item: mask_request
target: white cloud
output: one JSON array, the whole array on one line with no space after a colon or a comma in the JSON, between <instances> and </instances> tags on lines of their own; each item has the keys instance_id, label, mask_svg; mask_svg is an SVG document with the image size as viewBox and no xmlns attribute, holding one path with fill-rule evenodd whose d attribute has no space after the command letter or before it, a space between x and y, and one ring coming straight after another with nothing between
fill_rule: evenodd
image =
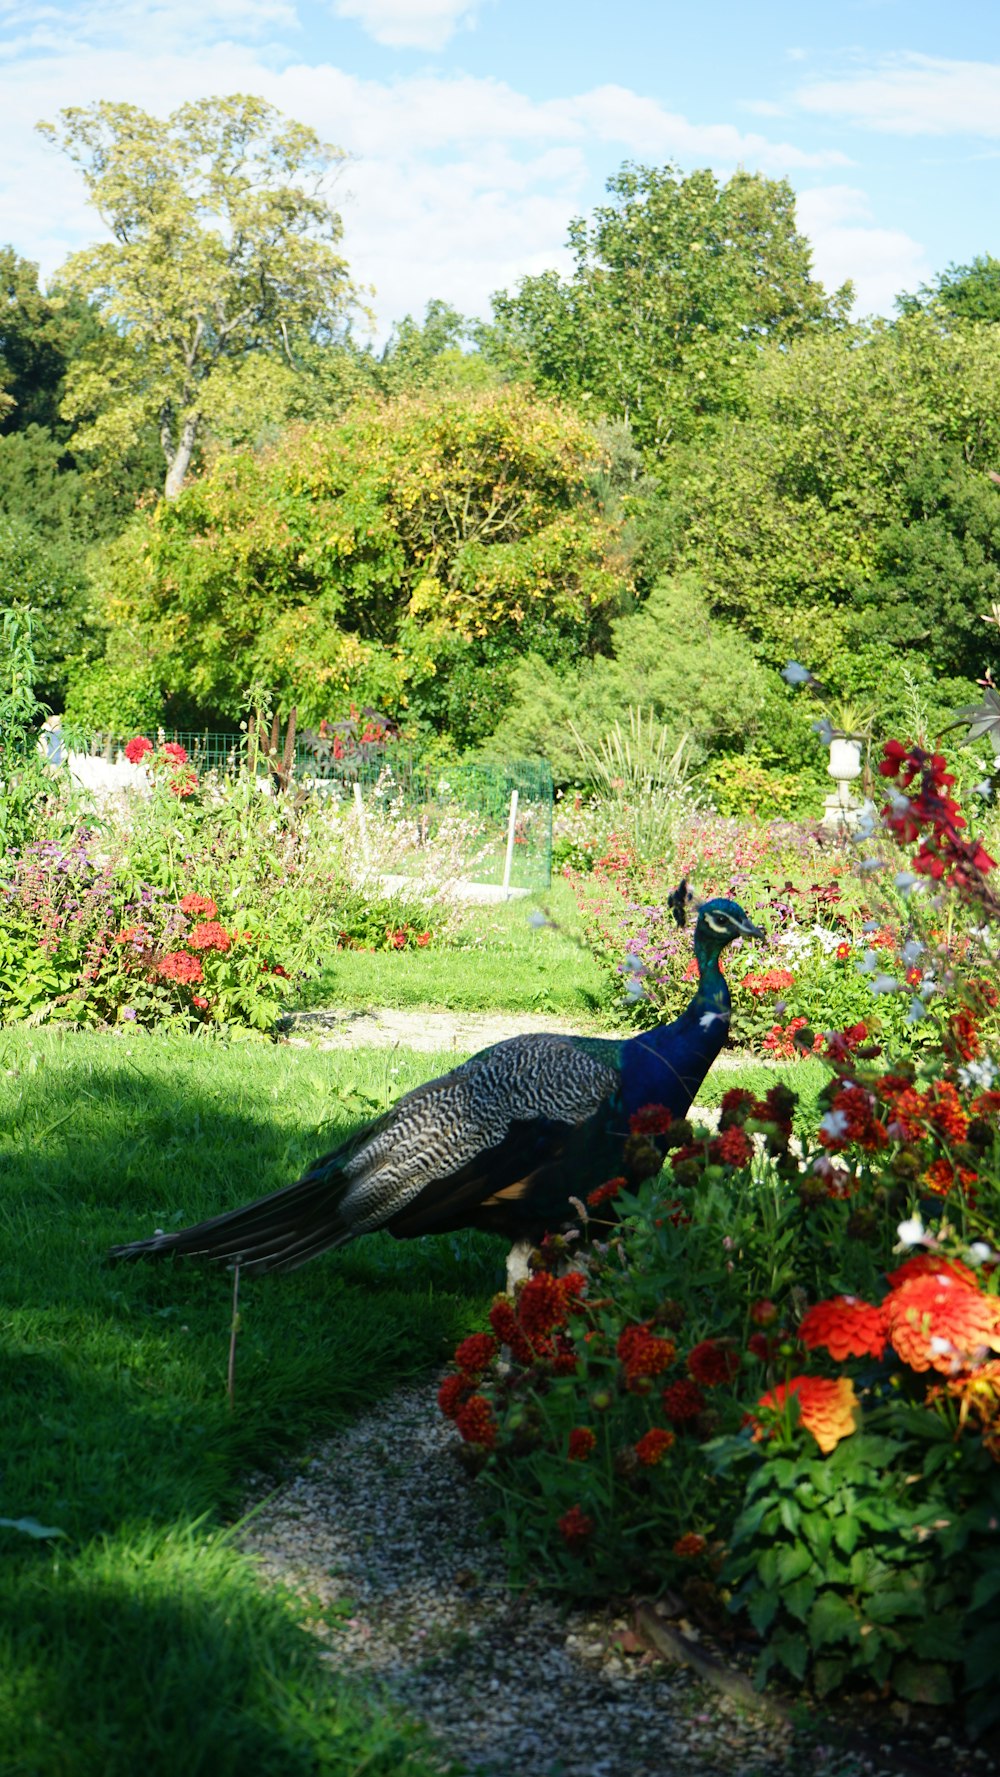
<instances>
[{"instance_id":1,"label":"white cloud","mask_svg":"<svg viewBox=\"0 0 1000 1777\"><path fill-rule=\"evenodd\" d=\"M923 246L903 231L874 225L869 199L864 191L843 184L803 191L797 198L797 216L800 227L812 242L814 272L831 291L850 278L856 288L855 314L891 314L895 297L903 291L914 290L932 271Z\"/></svg>"},{"instance_id":2,"label":"white cloud","mask_svg":"<svg viewBox=\"0 0 1000 1777\"><path fill-rule=\"evenodd\" d=\"M434 51L442 49L452 36L460 23L472 24L478 8L477 0L334 0L334 10L337 16L355 21L378 42L389 47L410 47Z\"/></svg>"},{"instance_id":3,"label":"white cloud","mask_svg":"<svg viewBox=\"0 0 1000 1777\"><path fill-rule=\"evenodd\" d=\"M850 121L866 128L904 135L939 135L950 134L1000 136L1000 63L951 60L908 53L882 59L874 68L861 73L800 86L794 96L798 104L807 110Z\"/></svg>"}]
</instances>

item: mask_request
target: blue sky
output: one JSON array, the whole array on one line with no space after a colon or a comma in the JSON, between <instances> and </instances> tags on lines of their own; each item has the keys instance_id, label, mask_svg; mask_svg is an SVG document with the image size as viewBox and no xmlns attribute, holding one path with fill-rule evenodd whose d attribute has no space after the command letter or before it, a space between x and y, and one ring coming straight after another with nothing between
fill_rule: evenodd
<instances>
[{"instance_id":1,"label":"blue sky","mask_svg":"<svg viewBox=\"0 0 1000 1777\"><path fill-rule=\"evenodd\" d=\"M67 105L122 98L163 114L186 99L237 90L260 93L352 154L336 186L352 274L372 287L379 332L435 295L470 313L487 313L490 291L550 265L566 267L565 226L601 200L605 179L626 159L730 173L739 165L791 180L818 272L830 286L852 277L860 312L891 312L892 297L949 263L1000 250L1000 7L995 0L965 0L949 8L923 0L845 0L838 6L632 0L616 9L601 0L131 0L0 0L0 235L52 275L67 252L100 234L74 168L36 136L33 125Z\"/></svg>"}]
</instances>

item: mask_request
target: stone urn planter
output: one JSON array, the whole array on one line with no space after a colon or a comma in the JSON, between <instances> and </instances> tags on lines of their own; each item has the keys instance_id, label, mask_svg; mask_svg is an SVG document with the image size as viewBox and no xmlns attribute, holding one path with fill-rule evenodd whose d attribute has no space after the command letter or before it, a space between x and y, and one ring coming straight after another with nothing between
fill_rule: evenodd
<instances>
[{"instance_id":1,"label":"stone urn planter","mask_svg":"<svg viewBox=\"0 0 1000 1777\"><path fill-rule=\"evenodd\" d=\"M850 795L850 784L861 775L861 738L847 733L839 733L835 731L830 739L828 773L837 783L837 792L826 798L822 825L835 831L850 832L857 822L861 805Z\"/></svg>"}]
</instances>

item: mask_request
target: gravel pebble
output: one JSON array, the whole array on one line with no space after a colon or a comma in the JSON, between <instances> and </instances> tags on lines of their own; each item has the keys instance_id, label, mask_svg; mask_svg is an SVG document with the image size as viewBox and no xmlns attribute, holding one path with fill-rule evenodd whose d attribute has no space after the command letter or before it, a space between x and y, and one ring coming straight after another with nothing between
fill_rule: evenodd
<instances>
[{"instance_id":1,"label":"gravel pebble","mask_svg":"<svg viewBox=\"0 0 1000 1777\"><path fill-rule=\"evenodd\" d=\"M266 1478L253 1489L260 1507L240 1535L241 1546L256 1558L266 1581L284 1586L306 1603L309 1620L332 1670L369 1680L437 1737L443 1755L489 1777L768 1777L828 1772L833 1777L896 1777L899 1766L796 1743L791 1731L744 1712L681 1669L621 1651L616 1643L629 1624L609 1611L563 1610L554 1599L509 1589L500 1547L484 1531L474 1492L454 1458L455 1433L436 1410L436 1383L400 1390L318 1451L302 1472L268 1497Z\"/></svg>"}]
</instances>

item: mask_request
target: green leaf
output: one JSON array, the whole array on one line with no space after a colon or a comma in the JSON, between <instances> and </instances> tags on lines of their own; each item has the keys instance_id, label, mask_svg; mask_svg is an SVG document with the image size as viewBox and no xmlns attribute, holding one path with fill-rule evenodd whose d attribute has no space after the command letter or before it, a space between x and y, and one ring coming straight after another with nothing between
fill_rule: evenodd
<instances>
[{"instance_id":1,"label":"green leaf","mask_svg":"<svg viewBox=\"0 0 1000 1777\"><path fill-rule=\"evenodd\" d=\"M808 1548L801 1542L783 1546L777 1556L777 1576L782 1586L787 1586L808 1572L812 1564L812 1557Z\"/></svg>"},{"instance_id":2,"label":"green leaf","mask_svg":"<svg viewBox=\"0 0 1000 1777\"><path fill-rule=\"evenodd\" d=\"M805 1621L816 1594L815 1582L806 1575L793 1582L782 1590L782 1602L789 1613L801 1621Z\"/></svg>"},{"instance_id":3,"label":"green leaf","mask_svg":"<svg viewBox=\"0 0 1000 1777\"><path fill-rule=\"evenodd\" d=\"M812 1676L817 1695L822 1698L834 1691L849 1670L849 1662L844 1656L825 1656L815 1661Z\"/></svg>"},{"instance_id":4,"label":"green leaf","mask_svg":"<svg viewBox=\"0 0 1000 1777\"><path fill-rule=\"evenodd\" d=\"M775 1642L775 1652L782 1663L797 1680L804 1679L809 1653L807 1643L803 1635L796 1633L785 1635Z\"/></svg>"},{"instance_id":5,"label":"green leaf","mask_svg":"<svg viewBox=\"0 0 1000 1777\"><path fill-rule=\"evenodd\" d=\"M834 1519L832 1525L832 1534L838 1545L846 1555L852 1554L857 1544L861 1527L858 1519L854 1516L845 1514Z\"/></svg>"},{"instance_id":6,"label":"green leaf","mask_svg":"<svg viewBox=\"0 0 1000 1777\"><path fill-rule=\"evenodd\" d=\"M897 1662L892 1671L892 1684L898 1695L908 1701L935 1706L947 1705L955 1701L952 1680L946 1666L939 1662L920 1662L903 1659Z\"/></svg>"},{"instance_id":7,"label":"green leaf","mask_svg":"<svg viewBox=\"0 0 1000 1777\"><path fill-rule=\"evenodd\" d=\"M778 1502L778 1512L782 1525L790 1534L795 1535L799 1528L802 1514L800 1508L789 1497L781 1497Z\"/></svg>"},{"instance_id":8,"label":"green leaf","mask_svg":"<svg viewBox=\"0 0 1000 1777\"><path fill-rule=\"evenodd\" d=\"M849 1603L839 1594L831 1591L823 1591L816 1599L809 1614L808 1631L812 1647L818 1648L840 1640L846 1640L854 1645L860 1638L860 1624L856 1613Z\"/></svg>"},{"instance_id":9,"label":"green leaf","mask_svg":"<svg viewBox=\"0 0 1000 1777\"><path fill-rule=\"evenodd\" d=\"M780 1601L778 1594L770 1591L756 1591L747 1605L747 1612L754 1627L760 1635L764 1635L775 1617Z\"/></svg>"},{"instance_id":10,"label":"green leaf","mask_svg":"<svg viewBox=\"0 0 1000 1777\"><path fill-rule=\"evenodd\" d=\"M980 1608L990 1602L1000 1591L1000 1564L980 1574L974 1584L971 1601L971 1606L973 1610Z\"/></svg>"}]
</instances>

